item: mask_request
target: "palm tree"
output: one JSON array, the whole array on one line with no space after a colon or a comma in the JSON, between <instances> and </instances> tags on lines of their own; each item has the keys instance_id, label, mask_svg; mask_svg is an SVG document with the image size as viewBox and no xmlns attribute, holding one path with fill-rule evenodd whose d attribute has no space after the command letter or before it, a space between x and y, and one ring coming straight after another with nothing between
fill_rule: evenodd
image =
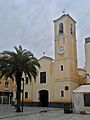
<instances>
[{"instance_id":1,"label":"palm tree","mask_svg":"<svg viewBox=\"0 0 90 120\"><path fill-rule=\"evenodd\" d=\"M16 91L17 101L17 107L16 111L19 112L20 112L20 101L21 93L20 95L21 90L21 86L22 74L24 73L26 78L27 75L31 81L32 80L31 78L33 77L35 81L36 79L37 74L38 76L38 68L40 68L40 63L39 65L38 61L31 52L25 49L22 49L22 47L20 44L19 48L15 47L13 48L15 48L15 52L11 51L12 52L8 51L4 51L1 53L0 60L0 76L1 78L4 77L6 78L4 79L11 78L12 80L15 79L17 87L17 93Z\"/></svg>"}]
</instances>

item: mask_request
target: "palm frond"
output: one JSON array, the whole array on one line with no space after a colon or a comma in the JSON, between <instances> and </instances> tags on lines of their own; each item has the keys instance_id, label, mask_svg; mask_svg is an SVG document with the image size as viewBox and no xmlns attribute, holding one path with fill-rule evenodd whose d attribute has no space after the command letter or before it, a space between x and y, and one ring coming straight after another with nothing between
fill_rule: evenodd
<instances>
[{"instance_id":1,"label":"palm frond","mask_svg":"<svg viewBox=\"0 0 90 120\"><path fill-rule=\"evenodd\" d=\"M33 54L28 50L24 49L23 50L21 44L18 49L15 45L14 47L16 51L17 52L4 51L2 52L3 56L3 57L0 58L0 70L2 74L1 73L1 77L4 76L12 78L16 75L18 71L22 73L24 72L24 73L28 75L29 79L30 79L30 81L32 76L35 80L37 75L38 75L38 71L37 68L40 68L40 65L37 59L38 58L35 58Z\"/></svg>"}]
</instances>

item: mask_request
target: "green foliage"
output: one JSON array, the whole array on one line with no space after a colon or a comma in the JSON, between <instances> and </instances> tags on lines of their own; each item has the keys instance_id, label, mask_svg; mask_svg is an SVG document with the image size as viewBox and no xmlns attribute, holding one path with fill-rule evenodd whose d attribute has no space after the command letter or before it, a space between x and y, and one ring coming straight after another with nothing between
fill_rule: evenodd
<instances>
[{"instance_id":1,"label":"green foliage","mask_svg":"<svg viewBox=\"0 0 90 120\"><path fill-rule=\"evenodd\" d=\"M0 60L0 78L5 77L5 79L9 78L14 79L16 80L17 88L17 103L21 102L20 101L21 84L22 76L23 72L25 74L25 78L27 75L31 81L32 80L31 78L33 77L35 81L36 79L37 74L38 76L38 72L37 68L40 68L40 65L38 61L31 52L25 49L22 49L22 48L21 44L18 49L16 46L14 47L16 52L10 51L4 51L1 53Z\"/></svg>"},{"instance_id":2,"label":"green foliage","mask_svg":"<svg viewBox=\"0 0 90 120\"><path fill-rule=\"evenodd\" d=\"M22 49L22 48L21 44L18 49L16 46L14 47L16 51L17 52L4 51L1 53L0 62L0 73L1 71L0 77L2 78L3 76L7 78L10 77L12 79L14 79L15 75L16 77L17 72L21 72L22 75L23 71L26 75L27 74L31 81L31 75L35 80L38 73L37 68L38 66L40 69L40 63L39 65L38 61L31 52L25 49Z\"/></svg>"}]
</instances>

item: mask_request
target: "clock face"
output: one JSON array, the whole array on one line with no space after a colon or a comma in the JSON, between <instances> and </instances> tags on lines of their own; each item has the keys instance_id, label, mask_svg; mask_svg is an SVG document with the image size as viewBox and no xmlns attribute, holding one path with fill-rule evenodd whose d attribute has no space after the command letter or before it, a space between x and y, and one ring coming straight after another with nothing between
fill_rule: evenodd
<instances>
[{"instance_id":1,"label":"clock face","mask_svg":"<svg viewBox=\"0 0 90 120\"><path fill-rule=\"evenodd\" d=\"M59 55L60 54L63 54L64 52L64 47L62 46L60 46L58 50Z\"/></svg>"}]
</instances>

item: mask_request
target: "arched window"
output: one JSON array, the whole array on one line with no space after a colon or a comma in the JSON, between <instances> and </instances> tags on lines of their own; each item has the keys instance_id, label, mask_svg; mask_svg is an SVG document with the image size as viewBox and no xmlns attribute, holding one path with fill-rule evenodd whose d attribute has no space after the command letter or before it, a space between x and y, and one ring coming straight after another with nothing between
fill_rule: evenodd
<instances>
[{"instance_id":1,"label":"arched window","mask_svg":"<svg viewBox=\"0 0 90 120\"><path fill-rule=\"evenodd\" d=\"M59 34L62 34L63 32L63 23L60 23L59 26Z\"/></svg>"},{"instance_id":2,"label":"arched window","mask_svg":"<svg viewBox=\"0 0 90 120\"><path fill-rule=\"evenodd\" d=\"M75 31L75 23L74 26L74 36L76 34Z\"/></svg>"},{"instance_id":3,"label":"arched window","mask_svg":"<svg viewBox=\"0 0 90 120\"><path fill-rule=\"evenodd\" d=\"M69 90L69 86L65 86L65 90Z\"/></svg>"},{"instance_id":4,"label":"arched window","mask_svg":"<svg viewBox=\"0 0 90 120\"><path fill-rule=\"evenodd\" d=\"M64 97L64 91L61 91L61 95L59 96Z\"/></svg>"},{"instance_id":5,"label":"arched window","mask_svg":"<svg viewBox=\"0 0 90 120\"><path fill-rule=\"evenodd\" d=\"M61 71L63 71L64 67L63 69L63 65L61 65Z\"/></svg>"},{"instance_id":6,"label":"arched window","mask_svg":"<svg viewBox=\"0 0 90 120\"><path fill-rule=\"evenodd\" d=\"M72 28L72 24L71 22L70 29L71 35L73 33Z\"/></svg>"}]
</instances>

